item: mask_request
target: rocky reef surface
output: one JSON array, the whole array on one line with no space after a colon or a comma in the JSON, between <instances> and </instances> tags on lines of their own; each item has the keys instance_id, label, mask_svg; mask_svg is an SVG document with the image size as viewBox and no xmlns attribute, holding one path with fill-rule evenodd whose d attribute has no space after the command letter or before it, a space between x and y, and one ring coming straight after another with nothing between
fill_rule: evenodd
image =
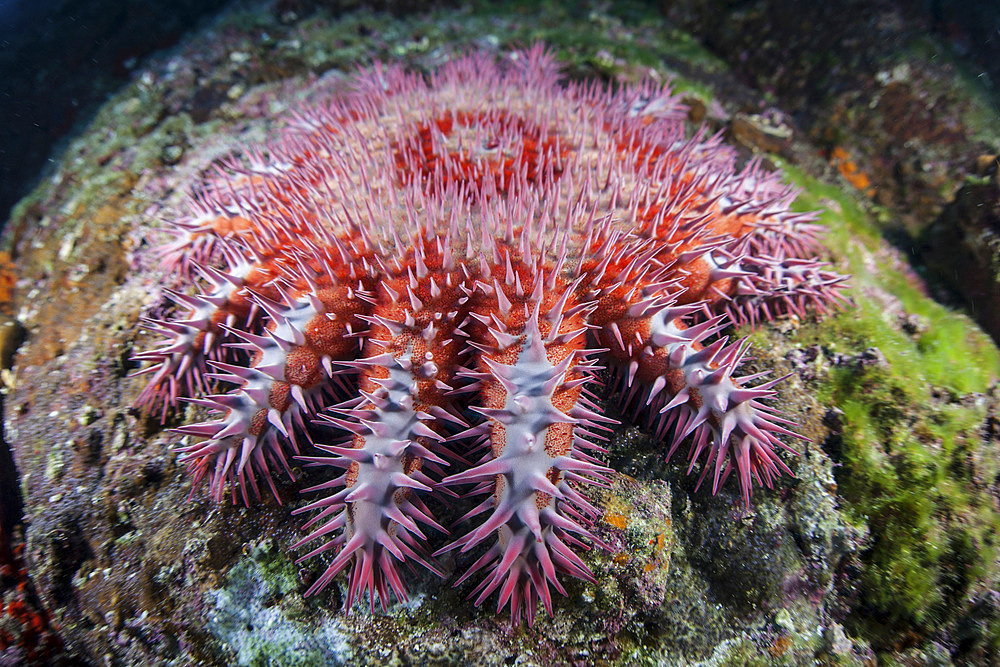
<instances>
[{"instance_id":1,"label":"rocky reef surface","mask_svg":"<svg viewBox=\"0 0 1000 667\"><path fill-rule=\"evenodd\" d=\"M5 433L0 521L0 663L77 664L546 664L991 664L1000 649L1000 569L995 535L1000 524L1000 351L979 325L996 275L996 154L1000 149L1000 125L989 89L967 71L948 44L926 35L892 3L876 3L863 13L805 13L791 21L766 2L745 3L721 23L710 20L729 3L691 0L659 7L641 3L589 4L573 11L559 3L477 4L422 13L400 6L394 12L282 2L231 10L172 50L149 59L60 155L53 174L16 207L3 233L0 287L6 321L0 329ZM650 433L624 415L610 446L609 464L620 473L594 499L602 512L596 534L613 548L586 554L597 583L570 581L552 616L512 630L505 616L470 606L463 591L430 575L417 577L411 601L382 613L342 613L339 587L304 600L311 572L288 547L300 537L298 484L283 483L283 506L268 498L249 508L211 502L177 464L176 436L131 407L144 382L130 376L133 352L151 345L138 316L161 301L162 273L152 249L164 240L159 225L182 208L186 191L221 157L273 137L287 111L338 88L348 72L381 58L424 72L469 49L502 52L540 39L555 49L569 77L621 81L669 77L685 98L693 128L703 122L804 189L796 206L822 211L832 263L851 278L854 307L832 317L782 320L753 333L755 368L793 374L780 387L778 402L811 441L790 464L797 475L742 510L737 491L695 492L681 460L666 464ZM944 280L959 265L972 277Z\"/></svg>"}]
</instances>

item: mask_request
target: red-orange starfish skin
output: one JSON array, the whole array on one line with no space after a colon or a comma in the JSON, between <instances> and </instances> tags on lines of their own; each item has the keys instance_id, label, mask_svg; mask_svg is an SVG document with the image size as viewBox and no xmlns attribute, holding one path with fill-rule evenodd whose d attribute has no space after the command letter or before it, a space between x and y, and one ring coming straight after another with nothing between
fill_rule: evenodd
<instances>
[{"instance_id":1,"label":"red-orange starfish skin","mask_svg":"<svg viewBox=\"0 0 1000 667\"><path fill-rule=\"evenodd\" d=\"M315 512L303 543L319 545L304 558L330 550L333 560L308 592L315 593L349 567L348 608L362 592L383 602L407 597L398 564L411 559L438 573L422 524L444 532L423 500L471 484L463 497L484 495L462 520L487 512L488 518L441 550L486 548L458 582L483 569L476 604L497 592L499 609L510 603L512 622L533 619L539 600L552 613L550 586L563 593L558 573L593 579L574 547L597 541L588 529L597 512L583 493L587 484L604 484L610 471L595 457L610 423L595 402L598 369L608 366L624 405L645 410L668 455L690 440L690 469L699 461L715 492L733 471L748 505L753 481L767 485L788 468L776 452L790 423L762 404L776 381L753 387L733 374L748 346L716 337L728 325L834 306L843 280L815 261L817 229L810 215L789 212L794 193L754 161L741 169L717 137L685 137L681 106L665 87L651 82L614 91L595 84L562 84L551 55L537 47L498 64L485 55L458 59L427 78L380 66L354 79L354 91L297 115L279 143L231 165L195 192L192 216L174 223L175 241L162 250L168 267L202 288L196 295L167 291L186 316L147 322L167 337L162 347L139 355L152 379L138 403L163 415L182 398L216 409L220 418L176 429L195 440L179 448L197 483L207 477L214 499L258 497L261 481L279 498L271 477L293 457L343 473L309 490L326 493L300 512ZM346 434L339 442L301 446L296 439L312 437L312 421Z\"/></svg>"}]
</instances>

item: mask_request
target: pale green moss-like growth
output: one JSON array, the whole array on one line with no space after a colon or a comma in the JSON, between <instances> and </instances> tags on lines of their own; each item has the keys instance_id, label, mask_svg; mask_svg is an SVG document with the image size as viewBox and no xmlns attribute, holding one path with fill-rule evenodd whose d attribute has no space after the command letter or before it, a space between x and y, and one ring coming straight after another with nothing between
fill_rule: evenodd
<instances>
[{"instance_id":1,"label":"pale green moss-like growth","mask_svg":"<svg viewBox=\"0 0 1000 667\"><path fill-rule=\"evenodd\" d=\"M855 307L824 322L822 327L807 325L800 330L796 342L816 341L833 363L820 378L819 402L841 412L832 416L833 434L823 445L840 464L835 476L848 518L870 530L870 540L862 558L861 588L864 592L851 629L880 643L901 631L928 632L943 621L953 621L979 581L996 581L996 539L1000 518L983 479L993 479L1000 465L998 454L981 436L989 402L996 401L996 383L1000 373L1000 353L989 337L963 315L947 309L921 292L905 265L883 243L855 202L832 186L820 184L795 169L783 167L804 190L796 205L827 208L822 217L829 229L827 243L840 264L853 273L851 294ZM878 348L870 364L842 358L865 348Z\"/></svg>"}]
</instances>

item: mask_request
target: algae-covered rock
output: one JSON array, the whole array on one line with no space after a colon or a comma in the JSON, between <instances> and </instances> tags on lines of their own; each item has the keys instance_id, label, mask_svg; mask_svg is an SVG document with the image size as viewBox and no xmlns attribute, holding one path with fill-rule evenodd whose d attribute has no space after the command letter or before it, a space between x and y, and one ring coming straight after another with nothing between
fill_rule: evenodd
<instances>
[{"instance_id":1,"label":"algae-covered rock","mask_svg":"<svg viewBox=\"0 0 1000 667\"><path fill-rule=\"evenodd\" d=\"M882 230L919 196L893 196L875 205L856 179L830 162L828 141L802 129L801 107L812 99L796 87L796 105L733 74L733 54L703 48L704 33L688 33L646 3L574 6L546 2L472 6L432 12L304 11L294 2L232 11L144 66L63 151L54 174L17 207L4 233L3 246L17 262L12 311L29 335L6 372L5 431L19 474L28 573L72 657L88 664L545 664L870 664L874 659L982 664L994 659L1000 642L1000 575L995 538L1000 518L1000 355L993 341L955 307L937 303L906 255L884 239ZM213 503L177 462L175 426L198 418L195 405L161 421L132 407L143 384L131 355L153 343L138 317L164 308L163 287L173 285L153 247L167 239L159 227L183 209L188 192L224 157L271 139L296 105L342 91L347 74L379 57L424 73L470 48L498 55L540 39L551 45L569 77L621 81L673 79L694 121L728 134L746 159L755 155L803 189L795 207L821 211L830 261L850 278L851 305L834 315L785 318L750 332L754 352L746 373L772 369L780 376L775 403L805 438L786 459L795 474L756 494L748 511L732 484L699 491L682 453L670 459L644 423L609 395L597 397L608 414L623 422L609 436L607 463L617 471L591 498L601 513L593 532L604 545L583 555L596 581L568 580L551 617L541 613L532 627L511 627L506 616L466 600L470 590L421 570L411 574L411 602L372 612L360 604L345 614L343 580L304 598L320 567L290 548L301 536L302 489L324 480L312 467L294 469L300 482L280 481L277 496L247 507ZM938 90L966 90L945 68L934 74ZM469 566L466 554L440 557L448 576ZM864 166L868 187L887 187L888 171ZM864 145L846 122L836 145ZM961 155L980 146L947 144L942 154ZM869 111L888 124L896 106ZM989 127L947 141L978 141ZM457 520L456 508L435 507L440 515Z\"/></svg>"}]
</instances>

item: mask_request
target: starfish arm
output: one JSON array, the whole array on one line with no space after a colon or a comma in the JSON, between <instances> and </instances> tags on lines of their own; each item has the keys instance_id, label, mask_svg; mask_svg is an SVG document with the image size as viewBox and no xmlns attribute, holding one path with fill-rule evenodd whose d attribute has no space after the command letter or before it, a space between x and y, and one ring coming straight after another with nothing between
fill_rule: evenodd
<instances>
[{"instance_id":1,"label":"starfish arm","mask_svg":"<svg viewBox=\"0 0 1000 667\"><path fill-rule=\"evenodd\" d=\"M187 311L185 316L172 320L144 319L145 326L165 339L159 347L136 354L133 359L147 364L134 375L152 375L135 402L136 407L150 413L160 412L161 423L165 421L168 412L182 398L206 394L211 384L206 382L209 362L226 360L235 357L225 346L229 339L225 329L228 325L253 330L258 319L242 291L254 273L253 265L233 255L226 270L197 265L197 269L207 282L207 289L195 296L164 290L170 300Z\"/></svg>"},{"instance_id":2,"label":"starfish arm","mask_svg":"<svg viewBox=\"0 0 1000 667\"><path fill-rule=\"evenodd\" d=\"M711 474L713 494L735 470L743 499L748 508L754 482L770 487L775 477L792 472L776 453L780 449L795 452L776 436L802 437L785 427L791 423L765 409L761 401L775 395L772 389L783 377L752 388L745 385L746 379L733 375L749 348L746 339L731 342L724 337L706 345L703 341L717 333L721 316L688 328L669 306L650 317L648 338L641 354L629 357L620 350L611 350L612 362L630 368L631 372L622 371L622 380L629 390L628 396L639 398L638 406L648 410L657 439L665 439L670 432L667 460L690 438L688 473L705 453L699 485Z\"/></svg>"},{"instance_id":3,"label":"starfish arm","mask_svg":"<svg viewBox=\"0 0 1000 667\"><path fill-rule=\"evenodd\" d=\"M287 457L298 453L297 434L308 434L306 425L341 387L340 377L333 374L331 357L339 361L357 345L345 335L351 320L367 304L359 299L325 302L320 298L279 293L276 301L253 292L249 299L265 321L261 335L221 325L232 341L227 347L242 349L250 358L250 366L220 361L204 362L213 372L203 373L206 379L225 383L234 387L229 393L188 400L222 413L221 419L179 427L177 431L183 434L208 439L178 448L197 480L208 477L213 498L220 501L228 485L235 499L237 487L244 503L250 503L250 496L259 497L257 480L264 477L277 499L270 470L276 466L291 475Z\"/></svg>"},{"instance_id":4,"label":"starfish arm","mask_svg":"<svg viewBox=\"0 0 1000 667\"><path fill-rule=\"evenodd\" d=\"M551 587L565 595L558 573L593 581L589 568L565 545L579 537L601 544L588 528L595 512L585 498L566 481L571 478L585 484L603 484L610 470L583 456L576 442L593 422L580 402L583 384L594 380L583 345L585 330L576 326L580 311L570 296L574 288L564 285L543 295L541 273L514 263L511 281L493 280L493 290L479 304L486 311L508 314L472 334L479 344L481 367L487 378L481 382L480 395L485 407L477 410L488 418L490 454L482 464L442 480L447 485L481 482L471 493L492 496L468 516L492 509L486 520L441 551L460 547L463 553L493 539L492 547L469 570L460 582L481 569L487 574L472 593L478 606L496 591L498 611L509 604L512 625L518 624L523 616L532 625L539 600L550 616L552 612ZM497 336L502 325L507 336Z\"/></svg>"},{"instance_id":5,"label":"starfish arm","mask_svg":"<svg viewBox=\"0 0 1000 667\"><path fill-rule=\"evenodd\" d=\"M312 531L292 547L299 548L316 540L324 540L300 561L332 549L335 559L306 593L311 596L326 587L339 572L351 565L345 607L349 610L359 595L366 592L372 609L377 596L384 611L390 602L389 591L401 602L407 601L408 594L397 567L408 561L416 562L443 577L441 572L430 559L425 546L426 538L417 522L443 530L415 494L431 492L433 483L421 470L424 458L435 458L429 438L419 434L436 418L416 408L419 395L414 369L408 357L395 358L385 352L360 360L367 363L361 382L376 386L361 405L343 409L348 419L340 423L355 431L347 448L321 447L337 456L308 458L314 463L345 468L347 473L336 481L345 487L295 512L320 511L304 526Z\"/></svg>"},{"instance_id":6,"label":"starfish arm","mask_svg":"<svg viewBox=\"0 0 1000 667\"><path fill-rule=\"evenodd\" d=\"M723 308L732 320L739 324L748 323L752 325L779 317L792 315L802 318L809 309L824 315L851 302L843 293L848 277L831 271L825 263L813 259L755 254L743 258L739 267L745 272L736 281L731 291L731 297Z\"/></svg>"},{"instance_id":7,"label":"starfish arm","mask_svg":"<svg viewBox=\"0 0 1000 667\"><path fill-rule=\"evenodd\" d=\"M307 506L300 511L321 511L305 525L315 529L293 547L297 548L332 533L332 537L303 558L329 550L337 552L334 561L307 592L312 595L326 586L338 572L352 564L344 607L349 610L359 594L367 592L371 609L377 595L384 610L390 602L389 591L403 603L409 594L398 572L399 564L412 560L443 577L428 553L427 538L418 523L443 531L419 496L430 493L437 484L425 472L446 465L444 443L450 426L463 421L454 415L453 385L461 360L458 331L465 314L451 311L460 293L458 277L446 250L418 243L402 256L398 264L418 268L381 276L372 313L364 317L371 323L363 357L346 365L358 371L362 399L335 406L325 420L351 433L349 447L319 446L336 456L304 459L315 464L345 468L344 488ZM323 484L323 490L340 485Z\"/></svg>"}]
</instances>

